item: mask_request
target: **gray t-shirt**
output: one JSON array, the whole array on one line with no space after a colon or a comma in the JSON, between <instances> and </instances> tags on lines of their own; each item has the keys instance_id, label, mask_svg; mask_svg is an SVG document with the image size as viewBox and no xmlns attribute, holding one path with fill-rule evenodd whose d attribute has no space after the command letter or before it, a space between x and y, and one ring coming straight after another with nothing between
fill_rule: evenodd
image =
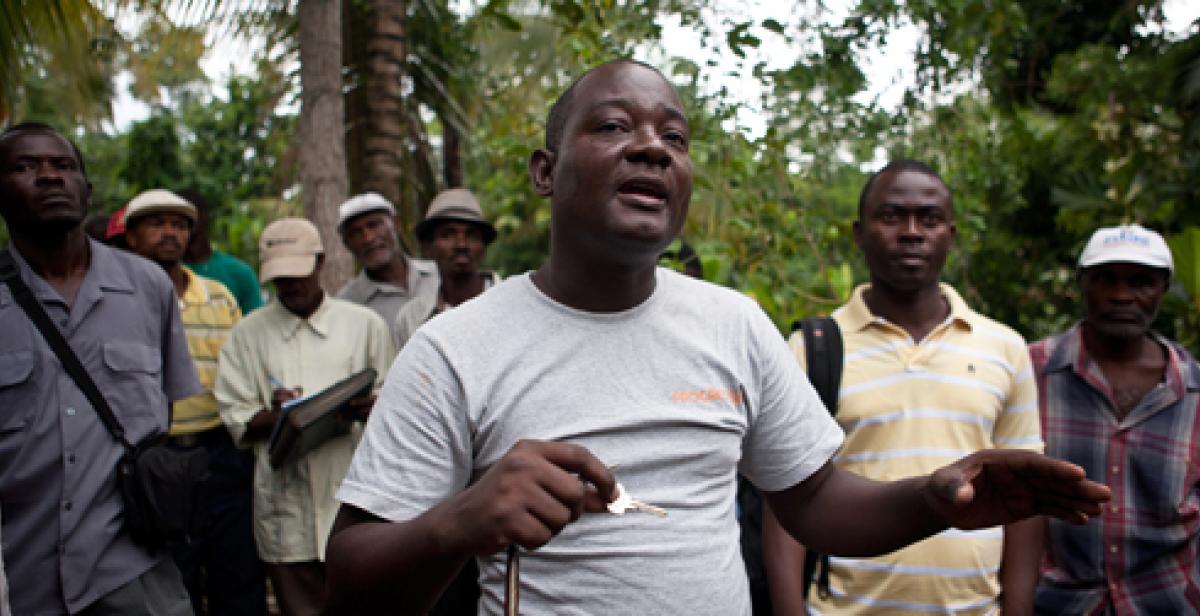
<instances>
[{"instance_id":1,"label":"gray t-shirt","mask_svg":"<svg viewBox=\"0 0 1200 616\"><path fill-rule=\"evenodd\" d=\"M642 305L617 313L589 313L562 306L538 291L528 275L515 277L419 329L394 362L338 498L390 521L409 520L458 492L522 438L569 442L584 446L609 465L632 496L668 510L669 516L587 514L541 548L521 556L521 610L530 614L750 614L750 605L735 516L736 472L741 471L763 490L778 491L801 482L827 461L842 442L842 433L826 412L774 326L751 300L734 292L660 268L655 292ZM481 614L502 613L504 553L481 559Z\"/></svg>"}]
</instances>

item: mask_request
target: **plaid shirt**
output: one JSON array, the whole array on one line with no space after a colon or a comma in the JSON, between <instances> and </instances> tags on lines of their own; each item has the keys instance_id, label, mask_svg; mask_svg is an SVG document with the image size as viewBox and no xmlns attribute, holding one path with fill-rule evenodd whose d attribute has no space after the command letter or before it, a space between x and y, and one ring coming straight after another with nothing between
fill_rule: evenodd
<instances>
[{"instance_id":1,"label":"plaid shirt","mask_svg":"<svg viewBox=\"0 0 1200 616\"><path fill-rule=\"evenodd\" d=\"M1086 353L1078 325L1068 332L1031 344L1030 350L1039 390L1039 403L1047 455L1082 465L1090 479L1110 486L1113 496L1101 515L1078 527L1055 519L1048 523L1043 574L1035 599L1038 614L1196 614L1200 611L1200 451L1200 365L1180 346L1155 335L1169 352L1164 382L1148 393L1120 423L1115 419L1112 391L1098 365Z\"/></svg>"}]
</instances>

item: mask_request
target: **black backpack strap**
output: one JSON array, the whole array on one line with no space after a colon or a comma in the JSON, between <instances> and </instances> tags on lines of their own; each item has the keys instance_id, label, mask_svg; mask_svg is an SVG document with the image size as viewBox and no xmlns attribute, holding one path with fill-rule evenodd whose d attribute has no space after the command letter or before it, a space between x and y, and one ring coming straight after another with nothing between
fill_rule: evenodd
<instances>
[{"instance_id":1,"label":"black backpack strap","mask_svg":"<svg viewBox=\"0 0 1200 616\"><path fill-rule=\"evenodd\" d=\"M843 343L839 326L831 317L813 317L796 322L794 328L801 330L804 338L808 378L831 415L836 415L844 358Z\"/></svg>"},{"instance_id":2,"label":"black backpack strap","mask_svg":"<svg viewBox=\"0 0 1200 616\"><path fill-rule=\"evenodd\" d=\"M106 400L69 345L62 333L53 323L44 309L21 278L15 262L9 250L0 251L0 278L9 288L16 303L21 306L29 318L38 329L61 363L91 404L110 433L129 450L135 449L126 439L124 429L114 415Z\"/></svg>"},{"instance_id":3,"label":"black backpack strap","mask_svg":"<svg viewBox=\"0 0 1200 616\"><path fill-rule=\"evenodd\" d=\"M800 330L804 336L807 371L809 379L829 413L836 416L841 381L844 364L844 349L840 328L831 317L812 317L795 322L793 331ZM829 571L829 556L807 549L804 569L805 591L806 596L815 576L818 594L827 599L830 594Z\"/></svg>"}]
</instances>

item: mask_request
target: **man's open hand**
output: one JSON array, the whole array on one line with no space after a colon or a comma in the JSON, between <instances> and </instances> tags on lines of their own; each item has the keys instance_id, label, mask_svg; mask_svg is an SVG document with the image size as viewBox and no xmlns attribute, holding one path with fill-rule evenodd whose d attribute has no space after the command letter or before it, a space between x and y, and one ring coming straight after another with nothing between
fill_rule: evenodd
<instances>
[{"instance_id":1,"label":"man's open hand","mask_svg":"<svg viewBox=\"0 0 1200 616\"><path fill-rule=\"evenodd\" d=\"M1034 515L1050 515L1079 525L1100 513L1102 504L1110 498L1110 488L1086 479L1084 470L1073 464L1028 451L991 449L976 452L930 475L925 490L927 502L949 525L963 529L972 529L1006 524Z\"/></svg>"},{"instance_id":2,"label":"man's open hand","mask_svg":"<svg viewBox=\"0 0 1200 616\"><path fill-rule=\"evenodd\" d=\"M615 479L603 463L583 447L566 443L535 441L520 441L484 473L478 482L446 502L435 534L449 552L485 555L495 553L514 543L531 550L548 542L569 523L578 519L583 512L606 512L605 505L615 497Z\"/></svg>"}]
</instances>

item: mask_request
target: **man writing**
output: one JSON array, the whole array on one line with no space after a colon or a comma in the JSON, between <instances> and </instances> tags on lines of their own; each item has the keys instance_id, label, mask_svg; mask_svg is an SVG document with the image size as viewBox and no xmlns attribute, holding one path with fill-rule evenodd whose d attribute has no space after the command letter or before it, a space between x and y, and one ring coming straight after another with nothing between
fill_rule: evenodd
<instances>
[{"instance_id":1,"label":"man writing","mask_svg":"<svg viewBox=\"0 0 1200 616\"><path fill-rule=\"evenodd\" d=\"M439 282L436 269L431 262L410 258L401 247L394 223L395 209L389 201L377 193L365 193L349 199L340 206L338 229L345 245L362 267L360 273L337 292L339 298L363 305L375 311L393 328L400 309L410 300L423 294L436 292Z\"/></svg>"},{"instance_id":2,"label":"man writing","mask_svg":"<svg viewBox=\"0 0 1200 616\"><path fill-rule=\"evenodd\" d=\"M536 191L551 198L551 254L539 271L510 279L475 300L428 323L405 345L383 390L339 497L344 502L330 545L330 588L336 600L361 612L422 611L469 556L479 556L483 590L481 613L501 613L505 546L522 546L520 607L528 613L552 613L566 605L580 613L674 613L747 614L750 608L733 507L738 469L763 490L786 530L828 552L859 554L889 551L953 525L975 528L1047 511L1081 522L1098 509L1106 489L1084 481L1078 468L1027 452L979 452L928 476L888 483L868 481L828 464L843 439L770 321L747 297L655 266L684 223L692 182L687 115L675 90L656 69L623 59L586 72L555 104L547 123L546 147L532 154L528 168ZM665 510L667 517L608 513L605 506L618 498L618 478L628 493Z\"/></svg>"},{"instance_id":3,"label":"man writing","mask_svg":"<svg viewBox=\"0 0 1200 616\"><path fill-rule=\"evenodd\" d=\"M487 247L496 237L496 229L484 218L476 197L466 189L457 188L444 191L434 198L423 221L416 228L416 235L425 247L425 252L436 264L440 282L436 293L425 293L414 298L401 308L394 325L398 346L402 347L420 325L434 316L475 297L498 282L498 277L492 272L481 272L480 267L484 259Z\"/></svg>"},{"instance_id":4,"label":"man writing","mask_svg":"<svg viewBox=\"0 0 1200 616\"><path fill-rule=\"evenodd\" d=\"M126 448L114 437L5 284L0 286L0 463L0 508L3 512L4 564L9 583L11 608L15 614L169 615L191 614L191 606L176 567L166 551L149 551L134 541L124 526L125 507L117 486L116 467ZM18 275L61 332L100 391L133 444L168 431L171 403L201 392L188 350L172 284L162 269L148 261L88 239L81 226L90 204L91 187L78 149L52 128L38 124L17 124L0 135L0 209L13 239L10 254Z\"/></svg>"},{"instance_id":5,"label":"man writing","mask_svg":"<svg viewBox=\"0 0 1200 616\"><path fill-rule=\"evenodd\" d=\"M934 169L915 161L896 161L871 176L862 189L853 235L870 271L870 283L856 287L849 302L832 313L842 335L845 360L835 418L846 432L846 442L835 458L838 467L875 480L889 480L927 474L972 452L996 447L1041 450L1034 383L1024 342L1016 332L971 310L952 287L939 281L956 233L952 195ZM814 611L824 614L992 613L998 606L1005 615L1030 614L1040 555L1040 519L1030 519L996 529L945 532L876 558L834 558L807 598ZM764 544L774 606L783 614L802 613L804 551L767 514ZM801 365L807 360L803 334L797 330L788 341Z\"/></svg>"},{"instance_id":6,"label":"man writing","mask_svg":"<svg viewBox=\"0 0 1200 616\"><path fill-rule=\"evenodd\" d=\"M175 404L168 440L176 449L202 448L208 457L209 475L204 484L207 507L203 532L175 548L175 556L197 614L266 614L265 574L256 553L252 534L251 485L253 473L253 457L247 450L236 447L223 423L212 390L216 378L218 354L241 315L236 298L221 282L197 276L180 262L198 214L194 205L168 190L156 189L143 192L129 202L125 210L126 241L131 251L159 264L173 282L189 347L204 392Z\"/></svg>"},{"instance_id":7,"label":"man writing","mask_svg":"<svg viewBox=\"0 0 1200 616\"><path fill-rule=\"evenodd\" d=\"M260 278L274 285L277 299L241 320L220 352L216 394L222 418L238 444L253 447L256 457L253 497L255 518L254 536L284 616L320 614L323 606L325 543L338 506L333 493L343 477L361 433L361 425L374 399L355 399L346 434L333 437L292 462L273 469L268 456L268 439L279 418L282 402L305 393L315 393L365 368L375 369L381 381L394 355L389 330L380 317L364 307L326 296L318 280L324 255L316 226L303 218L284 218L267 225L260 239Z\"/></svg>"},{"instance_id":8,"label":"man writing","mask_svg":"<svg viewBox=\"0 0 1200 616\"><path fill-rule=\"evenodd\" d=\"M1196 523L1196 508L1200 498L1195 451L1200 450L1200 366L1182 347L1150 329L1170 282L1174 262L1161 235L1136 225L1097 229L1079 257L1077 279L1085 310L1082 322L1067 331L1030 345L1048 454L1083 466L1089 477L1113 487L1114 499L1094 523L1076 528L1052 520L1047 524L1045 571L1037 590L1036 609L1040 614L1194 614L1200 607L1200 527Z\"/></svg>"}]
</instances>

